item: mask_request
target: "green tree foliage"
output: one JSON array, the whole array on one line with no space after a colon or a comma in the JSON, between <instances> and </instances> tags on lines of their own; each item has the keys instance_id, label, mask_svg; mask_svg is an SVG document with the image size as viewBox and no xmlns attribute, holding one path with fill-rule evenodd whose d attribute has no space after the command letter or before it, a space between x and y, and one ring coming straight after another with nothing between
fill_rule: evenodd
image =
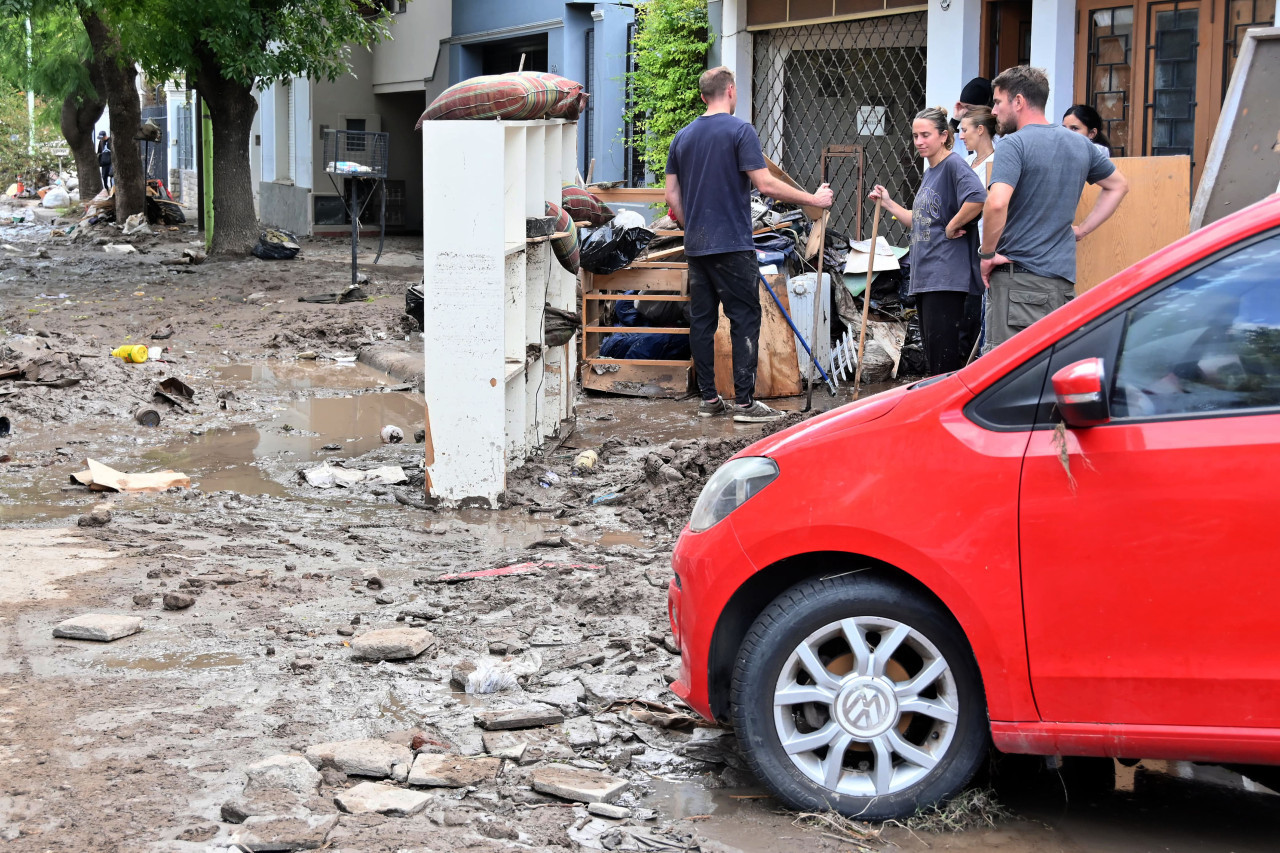
<instances>
[{"instance_id":1,"label":"green tree foliage","mask_svg":"<svg viewBox=\"0 0 1280 853\"><path fill-rule=\"evenodd\" d=\"M44 183L49 172L57 168L60 159L51 151L60 139L56 129L37 119L36 130L36 146L34 152L29 152L29 126L26 93L0 82L0 193L21 176L28 186L33 188ZM47 114L42 103L37 101L37 117Z\"/></svg>"},{"instance_id":2,"label":"green tree foliage","mask_svg":"<svg viewBox=\"0 0 1280 853\"><path fill-rule=\"evenodd\" d=\"M636 70L627 76L633 97L627 117L637 125L636 144L648 169L659 176L664 175L669 147L676 133L705 110L697 88L698 78L706 68L707 52L712 43L706 0L649 0L636 8L637 30L634 47Z\"/></svg>"}]
</instances>

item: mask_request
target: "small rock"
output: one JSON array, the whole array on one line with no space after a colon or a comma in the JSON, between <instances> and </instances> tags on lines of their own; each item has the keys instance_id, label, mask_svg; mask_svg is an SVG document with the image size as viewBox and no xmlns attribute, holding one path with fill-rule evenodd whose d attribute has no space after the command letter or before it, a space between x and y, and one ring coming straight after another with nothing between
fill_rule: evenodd
<instances>
[{"instance_id":1,"label":"small rock","mask_svg":"<svg viewBox=\"0 0 1280 853\"><path fill-rule=\"evenodd\" d=\"M421 444L425 442L426 433L424 429L417 429L414 434L414 439L415 443Z\"/></svg>"},{"instance_id":2,"label":"small rock","mask_svg":"<svg viewBox=\"0 0 1280 853\"><path fill-rule=\"evenodd\" d=\"M576 750L581 750L599 745L599 740L594 723L590 716L582 716L564 721L563 727L570 747Z\"/></svg>"},{"instance_id":3,"label":"small rock","mask_svg":"<svg viewBox=\"0 0 1280 853\"><path fill-rule=\"evenodd\" d=\"M323 845L328 835L338 823L339 815L312 815L305 817L252 816L247 818L231 840L245 849L253 851L283 851L317 849Z\"/></svg>"},{"instance_id":4,"label":"small rock","mask_svg":"<svg viewBox=\"0 0 1280 853\"><path fill-rule=\"evenodd\" d=\"M112 520L113 515L109 509L101 508L96 508L88 513L78 517L77 524L80 527L97 527L104 526Z\"/></svg>"},{"instance_id":5,"label":"small rock","mask_svg":"<svg viewBox=\"0 0 1280 853\"><path fill-rule=\"evenodd\" d=\"M387 593L381 593L375 597L375 603L382 605L386 605L394 603L394 597Z\"/></svg>"},{"instance_id":6,"label":"small rock","mask_svg":"<svg viewBox=\"0 0 1280 853\"><path fill-rule=\"evenodd\" d=\"M618 797L629 785L627 781L594 771L569 767L562 765L550 765L534 770L532 784L534 790L577 802L590 803L610 802Z\"/></svg>"},{"instance_id":7,"label":"small rock","mask_svg":"<svg viewBox=\"0 0 1280 853\"><path fill-rule=\"evenodd\" d=\"M382 778L390 776L394 765L398 763L411 764L413 759L412 753L407 747L376 739L358 740L326 743L308 747L304 754L308 761L317 768L333 767L349 775Z\"/></svg>"},{"instance_id":8,"label":"small rock","mask_svg":"<svg viewBox=\"0 0 1280 853\"><path fill-rule=\"evenodd\" d=\"M399 783L403 783L407 781L410 773L411 765L407 763L397 763L392 765L390 777L392 781Z\"/></svg>"},{"instance_id":9,"label":"small rock","mask_svg":"<svg viewBox=\"0 0 1280 853\"><path fill-rule=\"evenodd\" d=\"M102 642L110 642L142 631L141 617L105 614L87 614L63 621L53 628L53 636L57 638L78 639Z\"/></svg>"},{"instance_id":10,"label":"small rock","mask_svg":"<svg viewBox=\"0 0 1280 853\"><path fill-rule=\"evenodd\" d=\"M376 590L380 590L384 588L384 582L380 575L376 569L366 569L363 574L363 578L368 589Z\"/></svg>"},{"instance_id":11,"label":"small rock","mask_svg":"<svg viewBox=\"0 0 1280 853\"><path fill-rule=\"evenodd\" d=\"M354 636L355 630L353 627L347 626L341 626L336 629L337 635L348 637Z\"/></svg>"},{"instance_id":12,"label":"small rock","mask_svg":"<svg viewBox=\"0 0 1280 853\"><path fill-rule=\"evenodd\" d=\"M475 716L477 722L482 728L492 731L529 728L553 725L563 722L563 713L547 706L529 706L521 708L478 712Z\"/></svg>"},{"instance_id":13,"label":"small rock","mask_svg":"<svg viewBox=\"0 0 1280 853\"><path fill-rule=\"evenodd\" d=\"M383 444L396 444L402 442L404 438L403 430L399 427L394 425L385 425L380 432L380 438Z\"/></svg>"},{"instance_id":14,"label":"small rock","mask_svg":"<svg viewBox=\"0 0 1280 853\"><path fill-rule=\"evenodd\" d=\"M476 664L468 659L460 662L451 669L450 676L450 680L451 686L455 687L459 690L465 691L467 686L468 680L472 673L476 671Z\"/></svg>"},{"instance_id":15,"label":"small rock","mask_svg":"<svg viewBox=\"0 0 1280 853\"><path fill-rule=\"evenodd\" d=\"M504 656L508 654L510 650L510 646L505 642L491 642L488 647L489 653L495 655Z\"/></svg>"},{"instance_id":16,"label":"small rock","mask_svg":"<svg viewBox=\"0 0 1280 853\"><path fill-rule=\"evenodd\" d=\"M662 643L664 649L669 653L673 655L680 655L680 650L676 644L673 637L668 635L663 638Z\"/></svg>"},{"instance_id":17,"label":"small rock","mask_svg":"<svg viewBox=\"0 0 1280 853\"><path fill-rule=\"evenodd\" d=\"M133 596L133 603L138 606L147 606L151 605L154 599L154 596L149 594L137 594Z\"/></svg>"},{"instance_id":18,"label":"small rock","mask_svg":"<svg viewBox=\"0 0 1280 853\"><path fill-rule=\"evenodd\" d=\"M676 482L684 479L684 475L677 469L669 465L663 465L658 471L658 476L662 479L668 482Z\"/></svg>"},{"instance_id":19,"label":"small rock","mask_svg":"<svg viewBox=\"0 0 1280 853\"><path fill-rule=\"evenodd\" d=\"M501 758L469 758L452 755L445 755L424 753L417 756L408 777L408 784L417 786L458 788L481 784L495 779L501 768Z\"/></svg>"},{"instance_id":20,"label":"small rock","mask_svg":"<svg viewBox=\"0 0 1280 853\"><path fill-rule=\"evenodd\" d=\"M333 767L325 767L320 771L323 784L330 787L334 787L345 784L348 778L347 774Z\"/></svg>"},{"instance_id":21,"label":"small rock","mask_svg":"<svg viewBox=\"0 0 1280 853\"><path fill-rule=\"evenodd\" d=\"M353 814L374 813L386 814L392 816L411 816L421 811L431 799L430 795L423 792L414 791L374 782L364 782L335 797L335 803L344 812Z\"/></svg>"},{"instance_id":22,"label":"small rock","mask_svg":"<svg viewBox=\"0 0 1280 853\"><path fill-rule=\"evenodd\" d=\"M261 789L283 789L304 794L312 794L317 791L321 781L321 775L303 755L290 754L273 756L250 765L245 770L247 776L246 791Z\"/></svg>"},{"instance_id":23,"label":"small rock","mask_svg":"<svg viewBox=\"0 0 1280 853\"><path fill-rule=\"evenodd\" d=\"M618 820L630 818L632 813L630 809L602 802L594 802L587 805L587 810L589 814L601 817Z\"/></svg>"},{"instance_id":24,"label":"small rock","mask_svg":"<svg viewBox=\"0 0 1280 853\"><path fill-rule=\"evenodd\" d=\"M195 602L195 598L189 595L178 593L166 593L162 599L164 609L173 611L185 609L191 607Z\"/></svg>"},{"instance_id":25,"label":"small rock","mask_svg":"<svg viewBox=\"0 0 1280 853\"><path fill-rule=\"evenodd\" d=\"M355 658L369 660L400 660L415 658L433 644L434 636L426 629L402 628L394 628L371 631L353 640L351 646Z\"/></svg>"},{"instance_id":26,"label":"small rock","mask_svg":"<svg viewBox=\"0 0 1280 853\"><path fill-rule=\"evenodd\" d=\"M316 661L303 657L295 658L291 663L291 669L295 672L308 672L313 670L316 665Z\"/></svg>"}]
</instances>

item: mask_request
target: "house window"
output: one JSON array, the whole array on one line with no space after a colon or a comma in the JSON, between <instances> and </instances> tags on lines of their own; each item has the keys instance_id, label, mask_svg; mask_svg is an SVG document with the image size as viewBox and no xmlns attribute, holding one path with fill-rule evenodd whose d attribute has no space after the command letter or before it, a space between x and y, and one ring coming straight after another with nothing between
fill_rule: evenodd
<instances>
[{"instance_id":1,"label":"house window","mask_svg":"<svg viewBox=\"0 0 1280 853\"><path fill-rule=\"evenodd\" d=\"M1148 6L1148 49L1149 111L1146 133L1148 147L1152 155L1194 155L1200 12L1199 4L1168 3Z\"/></svg>"},{"instance_id":2,"label":"house window","mask_svg":"<svg viewBox=\"0 0 1280 853\"><path fill-rule=\"evenodd\" d=\"M1105 132L1112 144L1112 154L1125 157L1129 132L1129 115L1132 87L1132 68L1133 6L1101 9L1093 11L1089 17L1088 83L1087 102L1097 110L1102 118Z\"/></svg>"},{"instance_id":3,"label":"house window","mask_svg":"<svg viewBox=\"0 0 1280 853\"><path fill-rule=\"evenodd\" d=\"M344 136L345 147L347 152L362 152L366 150L366 145L364 137L352 134L349 134ZM346 119L346 131L365 132L367 125L366 119Z\"/></svg>"},{"instance_id":4,"label":"house window","mask_svg":"<svg viewBox=\"0 0 1280 853\"><path fill-rule=\"evenodd\" d=\"M1223 96L1230 81L1243 39L1245 30L1251 27L1270 27L1276 20L1276 0L1228 0L1227 17L1224 50Z\"/></svg>"}]
</instances>

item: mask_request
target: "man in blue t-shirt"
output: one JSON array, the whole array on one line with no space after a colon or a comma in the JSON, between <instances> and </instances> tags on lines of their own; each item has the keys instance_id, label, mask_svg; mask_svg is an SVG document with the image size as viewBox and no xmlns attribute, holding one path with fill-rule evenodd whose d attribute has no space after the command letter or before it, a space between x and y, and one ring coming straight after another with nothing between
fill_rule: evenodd
<instances>
[{"instance_id":1,"label":"man in blue t-shirt","mask_svg":"<svg viewBox=\"0 0 1280 853\"><path fill-rule=\"evenodd\" d=\"M750 208L751 185L765 195L784 202L830 208L834 196L825 183L814 195L789 186L769 173L755 128L732 115L736 108L737 92L732 71L723 66L705 71L699 79L700 96L707 106L706 112L677 133L671 145L666 170L666 199L674 219L684 227L691 309L690 345L702 401L697 413L704 417L731 412L736 422L757 423L778 419L783 414L754 399L761 314L758 285L758 267L753 244ZM729 321L736 406L730 405L717 394L714 373L714 339L721 304Z\"/></svg>"}]
</instances>

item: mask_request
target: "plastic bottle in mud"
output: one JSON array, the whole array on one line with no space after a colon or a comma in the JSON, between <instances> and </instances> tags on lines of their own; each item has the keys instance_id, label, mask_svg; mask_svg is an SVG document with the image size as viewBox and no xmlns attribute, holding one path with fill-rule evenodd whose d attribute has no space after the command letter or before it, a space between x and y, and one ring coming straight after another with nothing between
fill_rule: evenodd
<instances>
[{"instance_id":1,"label":"plastic bottle in mud","mask_svg":"<svg viewBox=\"0 0 1280 853\"><path fill-rule=\"evenodd\" d=\"M142 363L147 361L149 353L146 345L123 345L112 351L112 356L117 357L128 363Z\"/></svg>"}]
</instances>

